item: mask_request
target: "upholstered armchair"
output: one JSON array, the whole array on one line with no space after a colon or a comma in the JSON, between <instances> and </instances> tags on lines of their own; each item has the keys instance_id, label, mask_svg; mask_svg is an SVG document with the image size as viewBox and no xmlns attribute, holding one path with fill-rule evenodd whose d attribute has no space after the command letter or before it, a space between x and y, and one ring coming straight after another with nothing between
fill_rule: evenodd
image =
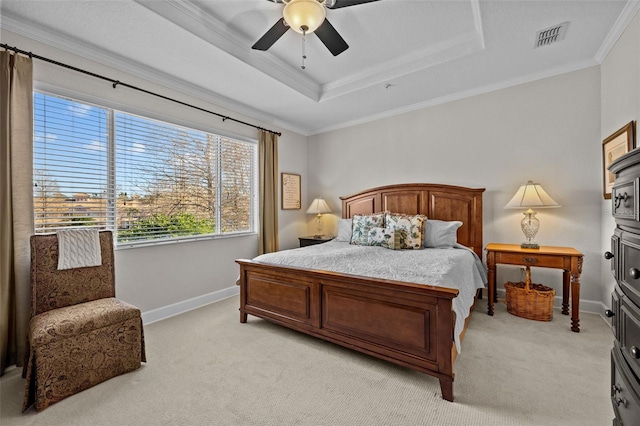
<instances>
[{"instance_id":1,"label":"upholstered armchair","mask_svg":"<svg viewBox=\"0 0 640 426\"><path fill-rule=\"evenodd\" d=\"M100 251L102 264L97 266L58 270L59 244L57 234L35 235L31 237L31 317L27 339L28 350L22 375L26 378L23 412L35 402L35 410L39 411L69 396L116 376L139 368L142 362L146 362L143 328L140 309L115 298L115 281L113 239L111 231L101 231L99 235Z\"/></svg>"}]
</instances>

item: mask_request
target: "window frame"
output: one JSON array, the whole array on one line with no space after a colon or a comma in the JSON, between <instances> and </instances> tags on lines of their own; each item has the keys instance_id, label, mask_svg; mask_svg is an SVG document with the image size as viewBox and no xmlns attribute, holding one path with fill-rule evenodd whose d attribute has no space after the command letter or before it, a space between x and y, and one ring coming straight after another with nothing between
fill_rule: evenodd
<instances>
[{"instance_id":1,"label":"window frame","mask_svg":"<svg viewBox=\"0 0 640 426\"><path fill-rule=\"evenodd\" d=\"M107 203L114 203L113 212L108 209L106 213L107 221L106 229L113 231L114 235L114 249L124 249L206 240L232 238L258 234L259 224L259 181L258 140L256 139L227 132L195 122L137 107L107 100L86 94L51 86L44 84L34 84L33 97L36 93L46 96L52 96L90 105L95 108L106 109L108 118L107 129L107 173L109 182L107 192ZM140 118L159 122L168 125L206 133L222 138L226 138L249 144L254 146L253 163L251 169L251 183L250 230L224 233L220 231L221 204L220 189L222 184L220 180L221 172L217 173L216 192L216 228L214 233L202 234L155 239L119 242L117 225L118 215L117 205L116 154L116 122L115 118L117 113L132 115ZM34 101L34 116L36 106ZM35 219L35 208L33 212Z\"/></svg>"}]
</instances>

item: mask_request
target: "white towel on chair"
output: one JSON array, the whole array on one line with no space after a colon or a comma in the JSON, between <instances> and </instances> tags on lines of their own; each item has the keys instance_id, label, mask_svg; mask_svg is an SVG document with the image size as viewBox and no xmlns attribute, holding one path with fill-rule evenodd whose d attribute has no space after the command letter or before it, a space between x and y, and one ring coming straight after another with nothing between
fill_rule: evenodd
<instances>
[{"instance_id":1,"label":"white towel on chair","mask_svg":"<svg viewBox=\"0 0 640 426\"><path fill-rule=\"evenodd\" d=\"M73 229L71 230L62 230L57 232L59 253L58 270L62 270L83 267L98 266L102 265L99 233L97 229Z\"/></svg>"}]
</instances>

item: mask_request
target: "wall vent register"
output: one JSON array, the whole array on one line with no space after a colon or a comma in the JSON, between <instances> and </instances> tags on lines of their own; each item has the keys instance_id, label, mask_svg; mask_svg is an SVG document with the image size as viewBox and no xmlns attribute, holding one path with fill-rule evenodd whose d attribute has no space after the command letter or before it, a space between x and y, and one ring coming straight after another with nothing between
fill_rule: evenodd
<instances>
[{"instance_id":1,"label":"wall vent register","mask_svg":"<svg viewBox=\"0 0 640 426\"><path fill-rule=\"evenodd\" d=\"M547 46L554 43L558 42L564 39L566 34L567 27L570 22L563 22L563 23L556 25L552 27L541 30L536 33L536 42L534 47L537 48L543 46Z\"/></svg>"}]
</instances>

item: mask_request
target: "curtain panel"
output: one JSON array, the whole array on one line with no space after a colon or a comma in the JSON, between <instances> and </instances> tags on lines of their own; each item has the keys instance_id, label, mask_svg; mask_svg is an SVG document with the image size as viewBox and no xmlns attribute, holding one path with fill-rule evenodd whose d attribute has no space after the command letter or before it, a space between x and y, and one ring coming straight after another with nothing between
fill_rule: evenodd
<instances>
[{"instance_id":1,"label":"curtain panel","mask_svg":"<svg viewBox=\"0 0 640 426\"><path fill-rule=\"evenodd\" d=\"M30 268L29 239L33 232L32 148L33 136L33 64L30 58L5 51L0 53L0 193L0 376L7 367L14 364L21 366L24 359L27 329L30 313L29 309L30 299Z\"/></svg>"},{"instance_id":2,"label":"curtain panel","mask_svg":"<svg viewBox=\"0 0 640 426\"><path fill-rule=\"evenodd\" d=\"M259 129L259 229L259 254L261 254L278 251L279 244L278 239L278 152L277 148L278 142L278 135Z\"/></svg>"}]
</instances>

